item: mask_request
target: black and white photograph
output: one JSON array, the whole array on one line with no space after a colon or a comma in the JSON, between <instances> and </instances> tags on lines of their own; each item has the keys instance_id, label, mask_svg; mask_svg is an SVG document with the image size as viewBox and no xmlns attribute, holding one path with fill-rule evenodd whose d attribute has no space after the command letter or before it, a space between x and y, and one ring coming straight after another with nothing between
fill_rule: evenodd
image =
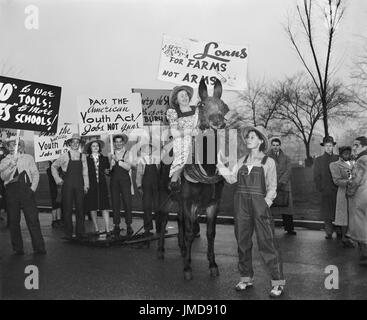
<instances>
[{"instance_id":1,"label":"black and white photograph","mask_svg":"<svg viewBox=\"0 0 367 320\"><path fill-rule=\"evenodd\" d=\"M0 0L0 300L122 300L133 318L234 317L234 309L243 310L237 302L245 300L367 300L367 0Z\"/></svg>"}]
</instances>

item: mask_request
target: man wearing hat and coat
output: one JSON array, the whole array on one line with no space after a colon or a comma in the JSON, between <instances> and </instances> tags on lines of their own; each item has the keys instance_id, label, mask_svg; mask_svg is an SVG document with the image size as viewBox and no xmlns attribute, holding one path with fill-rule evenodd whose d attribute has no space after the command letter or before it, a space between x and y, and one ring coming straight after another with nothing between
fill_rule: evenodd
<instances>
[{"instance_id":1,"label":"man wearing hat and coat","mask_svg":"<svg viewBox=\"0 0 367 320\"><path fill-rule=\"evenodd\" d=\"M0 163L0 174L6 189L6 196L7 210L9 215L11 243L15 254L24 255L23 247L23 243L20 226L21 213L20 211L22 208L25 218L25 220L31 236L33 249L35 254L46 254L44 240L41 231L37 207L35 199L35 194L39 181L39 173L34 158L30 155L24 153L25 146L24 141L20 140L17 153L15 152L16 146L16 140L10 140L7 144L9 153Z\"/></svg>"},{"instance_id":2,"label":"man wearing hat and coat","mask_svg":"<svg viewBox=\"0 0 367 320\"><path fill-rule=\"evenodd\" d=\"M314 181L316 188L321 194L321 213L324 220L325 227L326 239L332 239L333 230L333 221L335 220L336 200L337 193L338 187L334 184L332 176L330 170L330 163L338 161L339 157L333 153L333 149L336 144L332 136L328 136L323 138L323 142L319 144L324 147L324 154L316 158L313 169Z\"/></svg>"},{"instance_id":3,"label":"man wearing hat and coat","mask_svg":"<svg viewBox=\"0 0 367 320\"><path fill-rule=\"evenodd\" d=\"M133 234L133 230L131 226L132 222L132 195L131 186L132 184L130 175L130 171L132 167L132 161L129 153L125 146L128 141L128 136L125 134L118 134L113 137L114 149L113 154L109 154L111 169L110 175L111 177L110 184L111 196L113 212L114 234L119 235L121 230L120 225L121 220L120 213L120 199L122 200L125 211L125 220L127 228L127 235L130 236Z\"/></svg>"},{"instance_id":4,"label":"man wearing hat and coat","mask_svg":"<svg viewBox=\"0 0 367 320\"><path fill-rule=\"evenodd\" d=\"M84 210L83 212L84 195L88 192L89 186L88 168L85 154L82 154L79 150L81 139L78 134L73 134L71 138L66 141L67 145L71 148L68 152L62 154L51 166L51 171L57 185L62 185L62 200L66 238L72 239L73 233L72 215L73 205L75 202L76 216L76 229L75 233L76 237L82 236L85 231L84 226ZM61 178L58 171L58 170L61 167L63 173Z\"/></svg>"}]
</instances>

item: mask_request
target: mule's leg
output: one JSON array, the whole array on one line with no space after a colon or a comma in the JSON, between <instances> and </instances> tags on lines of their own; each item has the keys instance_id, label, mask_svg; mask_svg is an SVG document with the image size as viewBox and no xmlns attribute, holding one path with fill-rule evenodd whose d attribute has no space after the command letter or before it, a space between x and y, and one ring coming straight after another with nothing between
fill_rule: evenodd
<instances>
[{"instance_id":1,"label":"mule's leg","mask_svg":"<svg viewBox=\"0 0 367 320\"><path fill-rule=\"evenodd\" d=\"M218 267L215 261L214 244L216 232L216 225L217 215L218 209L217 211L218 205L216 204L212 204L206 209L207 217L207 237L208 247L207 256L209 263L210 275L213 277L219 276L219 272Z\"/></svg>"},{"instance_id":2,"label":"mule's leg","mask_svg":"<svg viewBox=\"0 0 367 320\"><path fill-rule=\"evenodd\" d=\"M194 277L192 276L191 259L191 249L194 238L193 227L196 217L198 206L191 201L187 200L184 200L184 209L183 214L184 212L185 234L185 239L186 253L184 257L184 276L186 280L190 280Z\"/></svg>"},{"instance_id":3,"label":"mule's leg","mask_svg":"<svg viewBox=\"0 0 367 320\"><path fill-rule=\"evenodd\" d=\"M185 236L185 222L183 208L180 206L177 217L178 231L178 244L181 252L181 256L184 257L185 257L186 253Z\"/></svg>"}]
</instances>

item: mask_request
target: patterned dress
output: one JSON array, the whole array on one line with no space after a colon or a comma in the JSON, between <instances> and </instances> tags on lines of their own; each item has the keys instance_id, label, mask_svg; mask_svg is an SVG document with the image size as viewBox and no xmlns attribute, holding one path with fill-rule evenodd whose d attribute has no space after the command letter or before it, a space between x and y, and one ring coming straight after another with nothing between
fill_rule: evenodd
<instances>
[{"instance_id":1,"label":"patterned dress","mask_svg":"<svg viewBox=\"0 0 367 320\"><path fill-rule=\"evenodd\" d=\"M173 174L173 173L182 168L187 162L189 155L191 151L192 135L194 135L194 129L197 128L198 122L198 108L195 106L191 106L192 111L185 112L181 112L180 108L174 109L172 108L168 109L166 113L174 140L173 141L173 150L174 158L170 170L170 178Z\"/></svg>"}]
</instances>

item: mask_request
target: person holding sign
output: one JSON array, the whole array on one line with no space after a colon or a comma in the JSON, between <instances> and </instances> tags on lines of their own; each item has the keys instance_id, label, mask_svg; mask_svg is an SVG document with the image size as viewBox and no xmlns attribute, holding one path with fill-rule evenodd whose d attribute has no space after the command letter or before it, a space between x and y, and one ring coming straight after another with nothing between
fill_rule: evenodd
<instances>
[{"instance_id":1,"label":"person holding sign","mask_svg":"<svg viewBox=\"0 0 367 320\"><path fill-rule=\"evenodd\" d=\"M170 106L166 113L169 122L172 135L174 139L173 142L173 148L174 158L170 169L171 185L171 189L178 189L180 184L180 177L182 170L188 159L191 148L191 136L198 123L198 108L195 106L190 106L190 102L193 96L193 89L188 86L177 86L172 90L169 101L170 101Z\"/></svg>"},{"instance_id":2,"label":"person holding sign","mask_svg":"<svg viewBox=\"0 0 367 320\"><path fill-rule=\"evenodd\" d=\"M84 215L83 208L84 194L88 193L89 185L88 169L86 156L79 151L81 139L78 134L74 134L66 142L70 149L68 152L64 153L52 164L51 168L52 174L57 184L58 185L62 185L62 203L66 238L71 239L73 235L73 230L72 215L73 205L75 202L76 216L76 237L80 237L84 232ZM63 173L61 178L58 172L59 167L61 167Z\"/></svg>"},{"instance_id":3,"label":"person holding sign","mask_svg":"<svg viewBox=\"0 0 367 320\"><path fill-rule=\"evenodd\" d=\"M101 210L104 217L106 234L110 232L109 225L109 210L110 206L109 202L107 184L105 175L109 173L109 168L110 166L108 158L101 153L104 146L104 142L100 140L92 140L85 145L85 149L87 154L88 174L89 174L90 187L85 198L85 202L86 210L91 213L92 220L94 224L96 233L99 233L99 230L97 220L97 211Z\"/></svg>"},{"instance_id":4,"label":"person holding sign","mask_svg":"<svg viewBox=\"0 0 367 320\"><path fill-rule=\"evenodd\" d=\"M114 234L119 236L120 232L120 224L121 220L120 215L120 195L121 197L125 211L125 220L127 228L127 235L130 236L133 234L133 230L131 226L132 220L132 199L130 171L132 166L129 151L124 147L128 141L128 136L124 134L118 134L113 137L114 153L109 155L111 167L110 177L111 175L110 185L112 205L113 210Z\"/></svg>"},{"instance_id":5,"label":"person holding sign","mask_svg":"<svg viewBox=\"0 0 367 320\"><path fill-rule=\"evenodd\" d=\"M35 254L46 254L44 240L41 231L37 207L35 199L35 194L39 181L39 173L34 158L30 155L24 153L25 145L23 140L20 140L17 147L16 140L9 140L7 145L9 153L0 163L0 174L6 189L6 196L7 210L9 215L11 243L15 254L24 255L23 247L23 243L20 226L21 214L21 209L23 210L27 226L31 236L33 249Z\"/></svg>"}]
</instances>

